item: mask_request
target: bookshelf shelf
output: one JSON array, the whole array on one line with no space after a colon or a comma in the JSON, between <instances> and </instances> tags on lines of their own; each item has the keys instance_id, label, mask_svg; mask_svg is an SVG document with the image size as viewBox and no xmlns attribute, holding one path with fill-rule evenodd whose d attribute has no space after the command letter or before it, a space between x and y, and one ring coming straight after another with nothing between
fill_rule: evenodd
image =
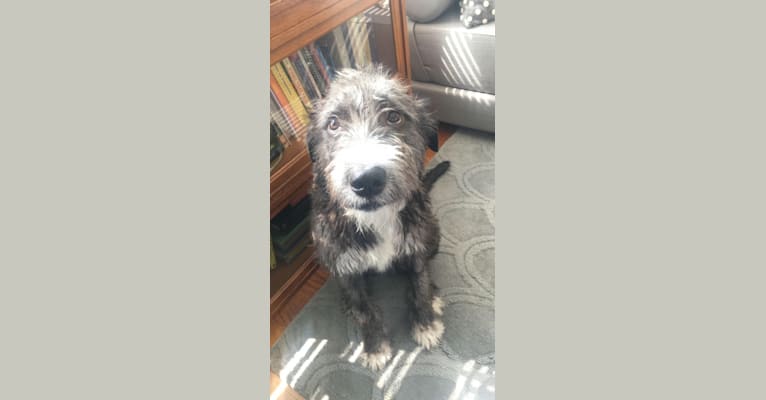
<instances>
[{"instance_id":1,"label":"bookshelf shelf","mask_svg":"<svg viewBox=\"0 0 766 400\"><path fill-rule=\"evenodd\" d=\"M375 5L379 0L346 1L342 0L313 1L297 0L276 0L271 2L270 13L270 43L271 49L270 64L276 63L322 36L326 34L350 18Z\"/></svg>"},{"instance_id":2,"label":"bookshelf shelf","mask_svg":"<svg viewBox=\"0 0 766 400\"><path fill-rule=\"evenodd\" d=\"M274 218L277 214L289 204L293 203L307 194L312 176L311 175L311 164L308 152L305 146L297 145L292 145L285 149L282 160L275 170L271 175L270 182L271 191L270 196L270 218Z\"/></svg>"},{"instance_id":3,"label":"bookshelf shelf","mask_svg":"<svg viewBox=\"0 0 766 400\"><path fill-rule=\"evenodd\" d=\"M403 0L271 0L270 98L271 102L272 151L276 152L280 149L273 142L281 142L281 159L272 170L270 178L270 216L272 220L284 211L292 209L308 195L312 181L311 161L304 140L308 124L308 116L313 100L324 95L336 71L342 68L359 68L374 62L386 65L404 79L409 79L406 21ZM309 245L290 263L279 262L270 274L270 292L272 321L288 322L297 312L288 300L298 295L311 296L312 280L324 270L316 261L313 245ZM296 244L291 251L300 249Z\"/></svg>"},{"instance_id":4,"label":"bookshelf shelf","mask_svg":"<svg viewBox=\"0 0 766 400\"><path fill-rule=\"evenodd\" d=\"M294 261L289 264L279 263L276 269L272 271L271 276L270 301L272 312L279 310L289 297L292 292L298 289L301 285L319 265L316 263L313 246L307 246Z\"/></svg>"}]
</instances>

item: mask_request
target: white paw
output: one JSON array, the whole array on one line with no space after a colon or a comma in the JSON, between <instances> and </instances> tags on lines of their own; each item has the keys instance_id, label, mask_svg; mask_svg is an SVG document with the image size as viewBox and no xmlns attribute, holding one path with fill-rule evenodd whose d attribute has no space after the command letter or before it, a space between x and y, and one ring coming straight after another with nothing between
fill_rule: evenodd
<instances>
[{"instance_id":1,"label":"white paw","mask_svg":"<svg viewBox=\"0 0 766 400\"><path fill-rule=\"evenodd\" d=\"M386 342L380 346L380 350L374 353L369 353L364 351L361 356L361 362L364 367L368 368L373 371L377 371L381 369L391 358L391 349L388 343Z\"/></svg>"},{"instance_id":2,"label":"white paw","mask_svg":"<svg viewBox=\"0 0 766 400\"><path fill-rule=\"evenodd\" d=\"M430 325L426 326L415 324L412 334L415 341L427 350L439 343L441 337L444 331L444 324L439 320L434 320Z\"/></svg>"},{"instance_id":3,"label":"white paw","mask_svg":"<svg viewBox=\"0 0 766 400\"><path fill-rule=\"evenodd\" d=\"M433 309L435 314L439 315L439 316L443 315L443 309L444 305L443 301L440 297L436 296L434 296L432 304Z\"/></svg>"}]
</instances>

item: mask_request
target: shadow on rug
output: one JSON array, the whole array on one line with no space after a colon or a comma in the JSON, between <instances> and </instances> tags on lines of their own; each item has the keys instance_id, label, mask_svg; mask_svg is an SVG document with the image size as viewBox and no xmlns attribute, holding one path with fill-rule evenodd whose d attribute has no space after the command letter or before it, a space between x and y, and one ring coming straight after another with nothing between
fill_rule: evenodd
<instances>
[{"instance_id":1,"label":"shadow on rug","mask_svg":"<svg viewBox=\"0 0 766 400\"><path fill-rule=\"evenodd\" d=\"M378 399L421 400L494 399L494 207L494 136L460 128L445 144L429 165L435 165L444 159L452 162L451 168L434 186L431 193L433 208L440 222L442 236L439 253L430 263L433 278L445 303L444 316L445 331L440 347L428 351L419 347L410 337L405 308L405 284L402 277L392 274L381 275L373 281L370 294L383 311L384 319L390 330L393 358L381 372L373 373L360 365L361 337L354 323L341 312L339 289L331 278L294 320L271 350L271 369L285 382L308 400L355 400Z\"/></svg>"}]
</instances>

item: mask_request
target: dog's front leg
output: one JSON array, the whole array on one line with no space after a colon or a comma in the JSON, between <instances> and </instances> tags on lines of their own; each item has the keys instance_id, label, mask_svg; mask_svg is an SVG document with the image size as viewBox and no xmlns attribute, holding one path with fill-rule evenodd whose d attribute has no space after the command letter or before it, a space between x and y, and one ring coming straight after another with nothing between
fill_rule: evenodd
<instances>
[{"instance_id":1,"label":"dog's front leg","mask_svg":"<svg viewBox=\"0 0 766 400\"><path fill-rule=\"evenodd\" d=\"M434 294L434 286L430 279L429 273L426 267L426 257L412 257L410 260L410 267L408 271L408 275L410 283L410 299L412 306L411 312L413 319L412 335L415 341L428 350L439 343L444 331L444 326L440 318L443 306L442 300Z\"/></svg>"},{"instance_id":2,"label":"dog's front leg","mask_svg":"<svg viewBox=\"0 0 766 400\"><path fill-rule=\"evenodd\" d=\"M362 364L372 370L377 370L383 367L391 357L391 349L387 337L386 331L382 322L382 313L379 307L371 302L368 296L365 278L362 274L341 275L338 279L347 312L361 329L363 340L364 351L361 357Z\"/></svg>"}]
</instances>

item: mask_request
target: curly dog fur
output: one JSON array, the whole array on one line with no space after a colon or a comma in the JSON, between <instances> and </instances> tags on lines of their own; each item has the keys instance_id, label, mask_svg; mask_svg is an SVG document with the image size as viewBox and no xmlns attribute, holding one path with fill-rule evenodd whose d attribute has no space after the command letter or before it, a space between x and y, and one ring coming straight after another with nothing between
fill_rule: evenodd
<instances>
[{"instance_id":1,"label":"curly dog fur","mask_svg":"<svg viewBox=\"0 0 766 400\"><path fill-rule=\"evenodd\" d=\"M329 269L341 287L345 308L361 330L364 346L363 363L374 370L381 368L390 359L391 353L387 330L379 307L371 302L368 295L366 281L373 275L368 272L396 270L406 274L409 283L408 300L412 322L412 338L426 349L437 345L445 329L440 317L443 305L429 276L428 261L437 253L439 242L439 225L431 209L428 191L433 183L450 165L445 161L427 173L424 167L424 156L428 146L436 150L437 138L436 122L427 112L425 103L409 94L404 84L378 66L361 70L344 70L339 72L325 97L315 102L306 141L313 164L312 211L312 233L320 262Z\"/></svg>"}]
</instances>

